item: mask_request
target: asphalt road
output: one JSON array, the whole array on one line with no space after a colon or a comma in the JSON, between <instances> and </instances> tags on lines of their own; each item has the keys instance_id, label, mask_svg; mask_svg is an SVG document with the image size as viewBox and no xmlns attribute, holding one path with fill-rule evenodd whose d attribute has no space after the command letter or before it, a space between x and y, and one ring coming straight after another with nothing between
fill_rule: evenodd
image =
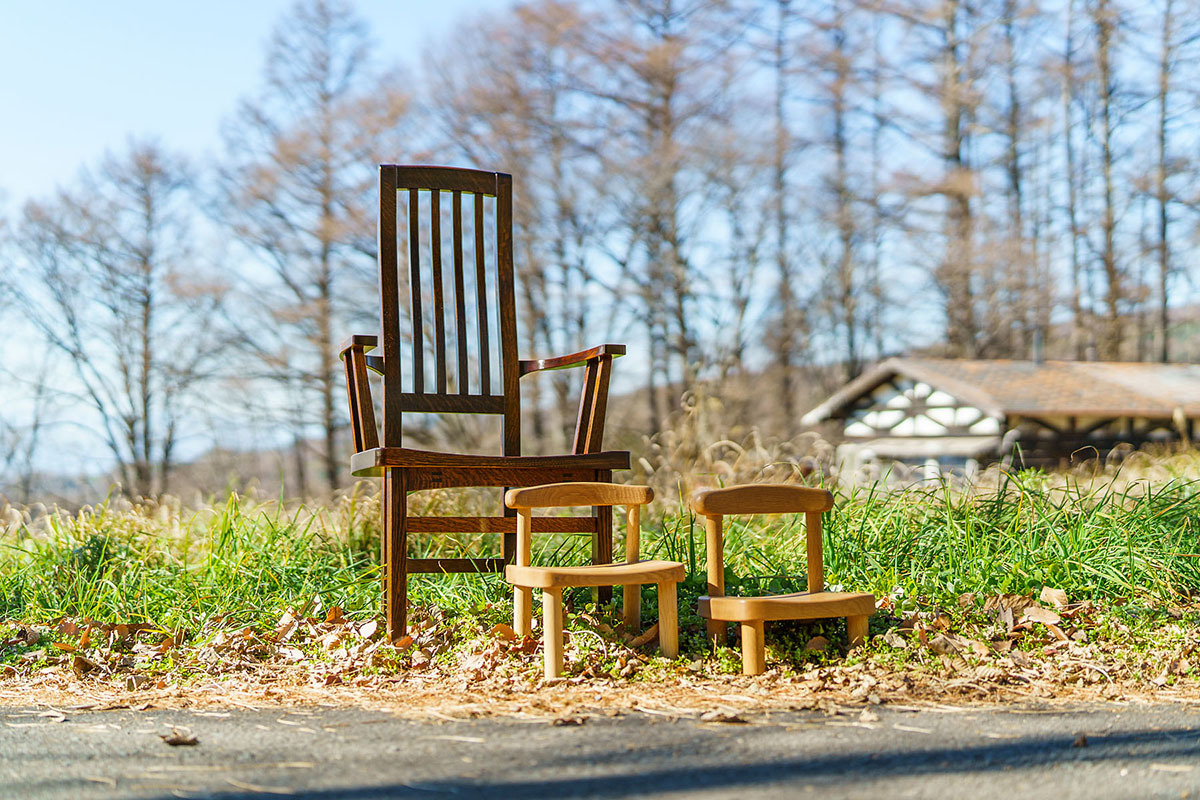
<instances>
[{"instance_id":1,"label":"asphalt road","mask_svg":"<svg viewBox=\"0 0 1200 800\"><path fill-rule=\"evenodd\" d=\"M65 721L42 709L0 708L0 796L7 798L261 798L272 795L359 800L386 797L540 798L653 796L670 797L973 798L1105 798L1200 797L1200 709L1181 705L1115 706L1056 708L873 710L877 718L804 712L747 716L745 725L642 714L584 716L567 725L521 719L414 722L373 711L308 709L221 712L151 711L65 712ZM160 738L174 729L199 740L196 746L169 746Z\"/></svg>"}]
</instances>

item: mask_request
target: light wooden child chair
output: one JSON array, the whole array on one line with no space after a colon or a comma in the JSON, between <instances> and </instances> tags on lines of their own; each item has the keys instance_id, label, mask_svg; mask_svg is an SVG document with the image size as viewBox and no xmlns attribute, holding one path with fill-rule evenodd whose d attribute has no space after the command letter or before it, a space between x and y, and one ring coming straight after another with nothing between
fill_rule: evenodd
<instances>
[{"instance_id":1,"label":"light wooden child chair","mask_svg":"<svg viewBox=\"0 0 1200 800\"><path fill-rule=\"evenodd\" d=\"M546 678L560 677L563 670L563 624L562 589L573 586L623 586L623 617L626 625L632 632L640 628L640 584L656 583L658 587L659 619L658 637L663 655L672 659L678 655L678 617L676 584L684 577L684 564L671 561L639 561L640 531L640 508L654 498L650 487L586 482L568 482L509 490L505 496L506 505L518 511L516 564L508 565L505 572L507 581L514 585L514 629L520 635L530 634L533 589L541 589L543 606L544 673ZM626 562L572 567L531 567L532 509L585 506L601 507L623 505L627 510Z\"/></svg>"},{"instance_id":2,"label":"light wooden child chair","mask_svg":"<svg viewBox=\"0 0 1200 800\"><path fill-rule=\"evenodd\" d=\"M706 534L708 595L699 598L699 615L706 619L709 636L722 638L728 622L740 622L744 675L761 674L765 669L764 622L770 620L806 620L845 617L852 647L865 639L869 618L875 609L875 599L870 593L830 592L824 589L822 531L821 514L833 508L833 496L827 491L790 485L767 484L696 491L690 504L695 513L705 518ZM724 597L723 516L728 515L790 514L805 513L808 591L794 594L741 597Z\"/></svg>"}]
</instances>

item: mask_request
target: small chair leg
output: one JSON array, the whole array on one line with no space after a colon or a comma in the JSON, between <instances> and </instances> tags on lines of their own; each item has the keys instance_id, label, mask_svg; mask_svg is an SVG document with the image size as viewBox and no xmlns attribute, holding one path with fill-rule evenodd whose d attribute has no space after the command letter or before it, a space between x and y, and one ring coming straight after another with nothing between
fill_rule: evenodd
<instances>
[{"instance_id":1,"label":"small chair leg","mask_svg":"<svg viewBox=\"0 0 1200 800\"><path fill-rule=\"evenodd\" d=\"M677 658L679 653L678 634L678 615L677 586L673 580L658 584L659 636L660 648L664 657L671 659Z\"/></svg>"},{"instance_id":2,"label":"small chair leg","mask_svg":"<svg viewBox=\"0 0 1200 800\"><path fill-rule=\"evenodd\" d=\"M624 585L623 590L623 620L627 629L636 636L641 626L641 585Z\"/></svg>"},{"instance_id":3,"label":"small chair leg","mask_svg":"<svg viewBox=\"0 0 1200 800\"><path fill-rule=\"evenodd\" d=\"M861 645L865 640L868 630L869 615L856 615L847 617L847 625L851 648Z\"/></svg>"},{"instance_id":4,"label":"small chair leg","mask_svg":"<svg viewBox=\"0 0 1200 800\"><path fill-rule=\"evenodd\" d=\"M527 587L514 586L514 606L513 627L515 632L520 636L528 636L531 632L531 622L533 590Z\"/></svg>"},{"instance_id":5,"label":"small chair leg","mask_svg":"<svg viewBox=\"0 0 1200 800\"><path fill-rule=\"evenodd\" d=\"M548 679L561 677L563 670L563 625L562 592L560 588L544 589L542 594L543 614L544 677Z\"/></svg>"},{"instance_id":6,"label":"small chair leg","mask_svg":"<svg viewBox=\"0 0 1200 800\"><path fill-rule=\"evenodd\" d=\"M741 639L743 666L743 674L750 675L757 675L765 671L765 655L764 622L760 620L741 622Z\"/></svg>"}]
</instances>

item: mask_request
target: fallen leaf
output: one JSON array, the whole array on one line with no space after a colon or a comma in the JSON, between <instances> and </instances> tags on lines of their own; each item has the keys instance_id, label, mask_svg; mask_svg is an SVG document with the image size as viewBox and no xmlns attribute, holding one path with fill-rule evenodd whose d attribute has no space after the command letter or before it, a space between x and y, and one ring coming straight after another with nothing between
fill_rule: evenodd
<instances>
[{"instance_id":1,"label":"fallen leaf","mask_svg":"<svg viewBox=\"0 0 1200 800\"><path fill-rule=\"evenodd\" d=\"M516 639L517 635L514 629L510 626L504 623L498 623L489 630L489 635L495 638L501 639L505 641L512 641Z\"/></svg>"},{"instance_id":2,"label":"fallen leaf","mask_svg":"<svg viewBox=\"0 0 1200 800\"><path fill-rule=\"evenodd\" d=\"M579 726L585 724L587 720L587 716L577 715L571 715L573 716L557 717L551 721L552 726Z\"/></svg>"},{"instance_id":3,"label":"fallen leaf","mask_svg":"<svg viewBox=\"0 0 1200 800\"><path fill-rule=\"evenodd\" d=\"M1041 623L1047 625L1057 625L1061 620L1060 616L1053 611L1038 605L1031 605L1026 609L1021 621L1025 621Z\"/></svg>"},{"instance_id":4,"label":"fallen leaf","mask_svg":"<svg viewBox=\"0 0 1200 800\"><path fill-rule=\"evenodd\" d=\"M1066 634L1056 625L1051 623L1047 623L1046 628L1055 638L1061 642L1065 642L1069 640Z\"/></svg>"},{"instance_id":5,"label":"fallen leaf","mask_svg":"<svg viewBox=\"0 0 1200 800\"><path fill-rule=\"evenodd\" d=\"M879 721L880 718L878 714L868 709L864 709L859 716L859 721L865 723L871 723Z\"/></svg>"},{"instance_id":6,"label":"fallen leaf","mask_svg":"<svg viewBox=\"0 0 1200 800\"><path fill-rule=\"evenodd\" d=\"M160 738L167 744L171 746L195 746L199 744L198 739L193 735L182 732L177 729L173 728L171 734L160 734Z\"/></svg>"},{"instance_id":7,"label":"fallen leaf","mask_svg":"<svg viewBox=\"0 0 1200 800\"><path fill-rule=\"evenodd\" d=\"M1005 609L1008 609L1014 612L1020 612L1035 603L1031 598L1023 595L1013 594L1002 594L988 597L985 601L984 606L984 612L989 613Z\"/></svg>"},{"instance_id":8,"label":"fallen leaf","mask_svg":"<svg viewBox=\"0 0 1200 800\"><path fill-rule=\"evenodd\" d=\"M377 631L378 627L378 622L375 620L369 620L358 629L359 636L365 639L371 639Z\"/></svg>"},{"instance_id":9,"label":"fallen leaf","mask_svg":"<svg viewBox=\"0 0 1200 800\"><path fill-rule=\"evenodd\" d=\"M326 615L325 620L326 624L339 624L345 621L343 609L339 605L335 605L330 607Z\"/></svg>"},{"instance_id":10,"label":"fallen leaf","mask_svg":"<svg viewBox=\"0 0 1200 800\"><path fill-rule=\"evenodd\" d=\"M1068 597L1065 591L1047 586L1040 592L1039 599L1043 602L1048 603L1057 609L1064 609L1069 603Z\"/></svg>"},{"instance_id":11,"label":"fallen leaf","mask_svg":"<svg viewBox=\"0 0 1200 800\"><path fill-rule=\"evenodd\" d=\"M896 630L889 630L883 634L883 641L890 646L897 649L906 649L908 645L905 639Z\"/></svg>"},{"instance_id":12,"label":"fallen leaf","mask_svg":"<svg viewBox=\"0 0 1200 800\"><path fill-rule=\"evenodd\" d=\"M949 655L958 653L959 648L951 639L944 635L939 635L928 642L929 648L939 655Z\"/></svg>"},{"instance_id":13,"label":"fallen leaf","mask_svg":"<svg viewBox=\"0 0 1200 800\"><path fill-rule=\"evenodd\" d=\"M1082 748L1088 746L1088 742L1087 738L1085 734L1081 733L1076 738L1073 743L1072 747L1077 748Z\"/></svg>"},{"instance_id":14,"label":"fallen leaf","mask_svg":"<svg viewBox=\"0 0 1200 800\"><path fill-rule=\"evenodd\" d=\"M701 722L710 722L730 724L746 724L747 720L734 712L714 709L703 713L699 718Z\"/></svg>"},{"instance_id":15,"label":"fallen leaf","mask_svg":"<svg viewBox=\"0 0 1200 800\"><path fill-rule=\"evenodd\" d=\"M288 640L294 633L300 621L299 615L293 609L289 607L281 617L274 630L274 639L278 642L283 642Z\"/></svg>"},{"instance_id":16,"label":"fallen leaf","mask_svg":"<svg viewBox=\"0 0 1200 800\"><path fill-rule=\"evenodd\" d=\"M657 622L641 634L630 641L628 645L632 648L637 648L657 639L659 629Z\"/></svg>"},{"instance_id":17,"label":"fallen leaf","mask_svg":"<svg viewBox=\"0 0 1200 800\"><path fill-rule=\"evenodd\" d=\"M87 673L100 669L100 665L93 661L77 654L73 656L71 665L73 670L77 676L81 676Z\"/></svg>"},{"instance_id":18,"label":"fallen leaf","mask_svg":"<svg viewBox=\"0 0 1200 800\"><path fill-rule=\"evenodd\" d=\"M137 674L127 676L125 683L126 689L130 691L134 691L146 688L153 683L153 679L147 675Z\"/></svg>"}]
</instances>

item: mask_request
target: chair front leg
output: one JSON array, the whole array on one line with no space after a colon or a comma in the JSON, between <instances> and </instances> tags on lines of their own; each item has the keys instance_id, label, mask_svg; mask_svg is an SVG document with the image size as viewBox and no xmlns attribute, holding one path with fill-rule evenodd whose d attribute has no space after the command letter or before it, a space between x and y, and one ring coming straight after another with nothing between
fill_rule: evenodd
<instances>
[{"instance_id":1,"label":"chair front leg","mask_svg":"<svg viewBox=\"0 0 1200 800\"><path fill-rule=\"evenodd\" d=\"M664 657L674 659L679 655L678 632L678 614L677 585L673 580L658 584L659 620L659 636L660 648Z\"/></svg>"},{"instance_id":2,"label":"chair front leg","mask_svg":"<svg viewBox=\"0 0 1200 800\"><path fill-rule=\"evenodd\" d=\"M757 675L765 671L765 653L764 622L760 620L741 622L741 641L743 661L743 674L750 675Z\"/></svg>"},{"instance_id":3,"label":"chair front leg","mask_svg":"<svg viewBox=\"0 0 1200 800\"><path fill-rule=\"evenodd\" d=\"M543 616L544 678L549 679L561 677L563 670L563 623L562 592L561 588L549 588L542 591Z\"/></svg>"}]
</instances>

